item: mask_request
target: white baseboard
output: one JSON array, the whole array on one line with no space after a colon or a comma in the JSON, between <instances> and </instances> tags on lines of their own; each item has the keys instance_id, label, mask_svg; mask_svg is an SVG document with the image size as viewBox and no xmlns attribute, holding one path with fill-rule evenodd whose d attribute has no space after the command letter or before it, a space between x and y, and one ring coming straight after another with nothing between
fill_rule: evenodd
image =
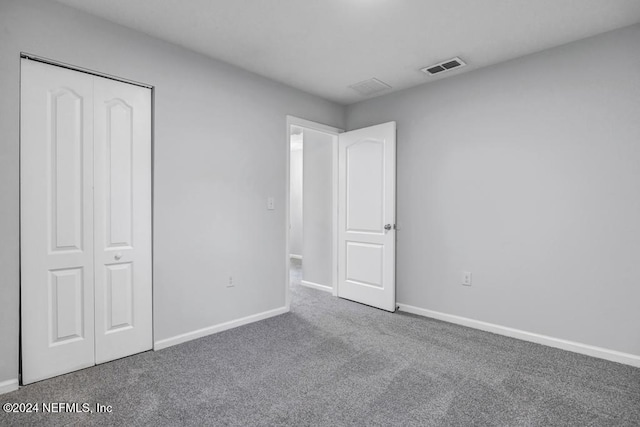
<instances>
[{"instance_id":1,"label":"white baseboard","mask_svg":"<svg viewBox=\"0 0 640 427\"><path fill-rule=\"evenodd\" d=\"M8 380L0 382L0 394L8 393L13 391L18 390L19 386L18 379L11 379L13 380Z\"/></svg>"},{"instance_id":2,"label":"white baseboard","mask_svg":"<svg viewBox=\"0 0 640 427\"><path fill-rule=\"evenodd\" d=\"M548 346L628 365L640 367L640 356L585 344L533 333L499 325L430 310L403 304L397 304L400 310L405 312L419 315L477 329Z\"/></svg>"},{"instance_id":3,"label":"white baseboard","mask_svg":"<svg viewBox=\"0 0 640 427\"><path fill-rule=\"evenodd\" d=\"M159 350L199 338L234 328L251 323L279 315L289 311L288 307L282 307L277 309L271 310L231 321L193 331L165 339L154 342L154 350Z\"/></svg>"},{"instance_id":4,"label":"white baseboard","mask_svg":"<svg viewBox=\"0 0 640 427\"><path fill-rule=\"evenodd\" d=\"M289 257L293 259L303 260L301 259L303 259L302 255L290 254Z\"/></svg>"},{"instance_id":5,"label":"white baseboard","mask_svg":"<svg viewBox=\"0 0 640 427\"><path fill-rule=\"evenodd\" d=\"M329 286L323 285L309 281L301 280L300 284L307 287L327 292L331 293L333 292L333 288Z\"/></svg>"}]
</instances>

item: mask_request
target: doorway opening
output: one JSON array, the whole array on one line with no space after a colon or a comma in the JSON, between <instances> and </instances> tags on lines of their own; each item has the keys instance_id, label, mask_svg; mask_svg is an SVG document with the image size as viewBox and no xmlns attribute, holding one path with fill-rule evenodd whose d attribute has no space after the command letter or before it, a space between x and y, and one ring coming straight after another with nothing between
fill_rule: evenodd
<instances>
[{"instance_id":1,"label":"doorway opening","mask_svg":"<svg viewBox=\"0 0 640 427\"><path fill-rule=\"evenodd\" d=\"M291 286L304 286L337 294L337 197L337 165L338 134L343 131L336 128L289 116L287 120L287 133L289 143L287 149L288 166L287 195L287 268L289 276L286 299L289 307L291 295Z\"/></svg>"},{"instance_id":2,"label":"doorway opening","mask_svg":"<svg viewBox=\"0 0 640 427\"><path fill-rule=\"evenodd\" d=\"M286 308L291 308L291 286L299 285L330 292L336 296L392 312L396 310L395 295L395 218L396 122L390 122L345 132L320 124L287 116L286 243L286 267L289 272L289 282L286 287Z\"/></svg>"}]
</instances>

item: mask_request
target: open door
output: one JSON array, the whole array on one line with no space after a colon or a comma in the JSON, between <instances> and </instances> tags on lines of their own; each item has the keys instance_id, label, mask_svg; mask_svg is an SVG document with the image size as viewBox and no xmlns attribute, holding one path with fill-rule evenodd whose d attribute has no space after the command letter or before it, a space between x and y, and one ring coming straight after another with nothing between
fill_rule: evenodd
<instances>
[{"instance_id":1,"label":"open door","mask_svg":"<svg viewBox=\"0 0 640 427\"><path fill-rule=\"evenodd\" d=\"M395 292L395 180L396 122L387 123L339 134L339 208L338 265L339 269L338 296L392 312L396 310Z\"/></svg>"}]
</instances>

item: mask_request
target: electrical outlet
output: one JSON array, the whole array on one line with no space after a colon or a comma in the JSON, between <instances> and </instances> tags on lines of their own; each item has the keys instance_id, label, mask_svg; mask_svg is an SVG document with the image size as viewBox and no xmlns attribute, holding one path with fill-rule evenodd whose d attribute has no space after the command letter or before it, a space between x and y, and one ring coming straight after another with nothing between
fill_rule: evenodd
<instances>
[{"instance_id":1,"label":"electrical outlet","mask_svg":"<svg viewBox=\"0 0 640 427\"><path fill-rule=\"evenodd\" d=\"M268 197L267 200L267 209L270 210L275 210L275 201L274 197Z\"/></svg>"},{"instance_id":2,"label":"electrical outlet","mask_svg":"<svg viewBox=\"0 0 640 427\"><path fill-rule=\"evenodd\" d=\"M235 286L234 281L232 276L231 275L228 277L228 281L226 287L233 287Z\"/></svg>"},{"instance_id":3,"label":"electrical outlet","mask_svg":"<svg viewBox=\"0 0 640 427\"><path fill-rule=\"evenodd\" d=\"M462 279L462 285L469 286L471 286L472 282L472 277L471 272L463 272Z\"/></svg>"}]
</instances>

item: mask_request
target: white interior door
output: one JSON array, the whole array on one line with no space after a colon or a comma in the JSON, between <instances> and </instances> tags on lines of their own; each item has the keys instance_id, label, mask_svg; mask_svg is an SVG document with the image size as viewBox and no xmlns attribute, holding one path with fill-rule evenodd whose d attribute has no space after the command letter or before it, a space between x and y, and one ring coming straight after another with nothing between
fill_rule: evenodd
<instances>
[{"instance_id":1,"label":"white interior door","mask_svg":"<svg viewBox=\"0 0 640 427\"><path fill-rule=\"evenodd\" d=\"M93 209L93 76L23 59L22 64L21 93L21 250L22 375L24 384L90 366L94 364Z\"/></svg>"},{"instance_id":2,"label":"white interior door","mask_svg":"<svg viewBox=\"0 0 640 427\"><path fill-rule=\"evenodd\" d=\"M389 311L395 311L395 176L396 122L387 123L339 134L339 222L338 255L339 273L338 296Z\"/></svg>"},{"instance_id":3,"label":"white interior door","mask_svg":"<svg viewBox=\"0 0 640 427\"><path fill-rule=\"evenodd\" d=\"M151 220L151 90L29 60L23 60L21 74L21 315L22 327L22 381L26 384L148 349L152 347Z\"/></svg>"},{"instance_id":4,"label":"white interior door","mask_svg":"<svg viewBox=\"0 0 640 427\"><path fill-rule=\"evenodd\" d=\"M152 280L151 239L151 94L149 89L103 78L95 77L94 84L95 218L95 352L96 364L144 351L152 348Z\"/></svg>"}]
</instances>

